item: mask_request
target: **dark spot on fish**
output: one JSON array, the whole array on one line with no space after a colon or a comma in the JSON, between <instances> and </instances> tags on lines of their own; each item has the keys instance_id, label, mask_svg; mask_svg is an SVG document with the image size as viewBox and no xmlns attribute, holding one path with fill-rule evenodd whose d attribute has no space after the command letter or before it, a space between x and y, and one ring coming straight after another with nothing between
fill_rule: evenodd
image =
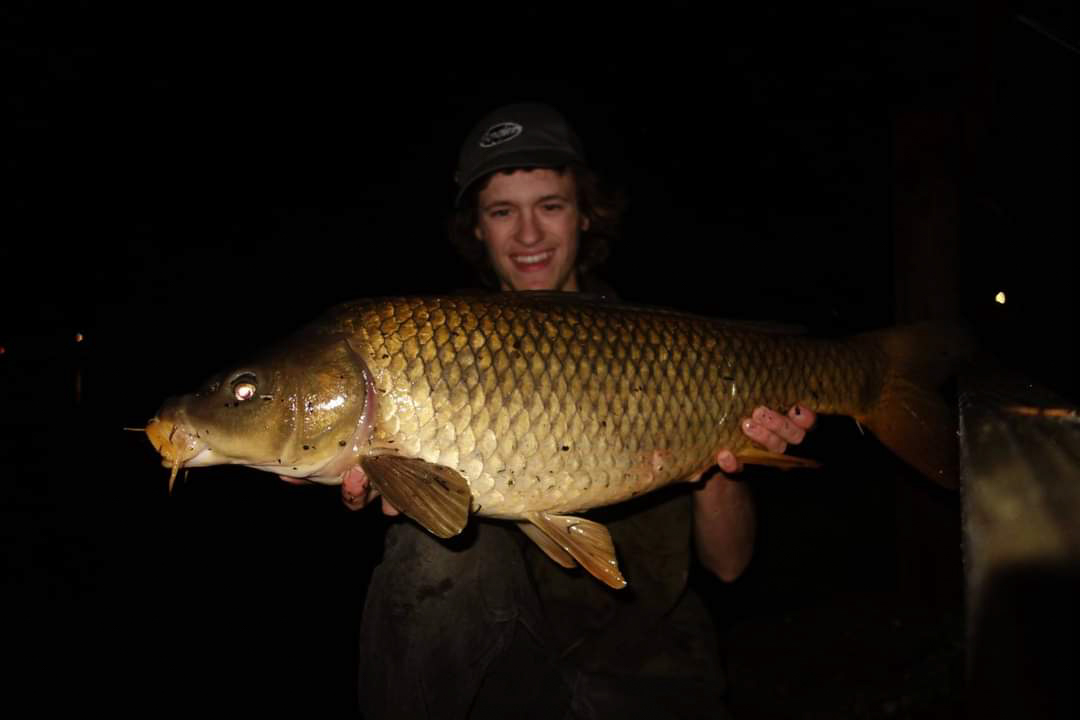
<instances>
[{"instance_id":1,"label":"dark spot on fish","mask_svg":"<svg viewBox=\"0 0 1080 720\"><path fill-rule=\"evenodd\" d=\"M343 447L347 445L346 441L343 440L338 442L339 446Z\"/></svg>"},{"instance_id":2,"label":"dark spot on fish","mask_svg":"<svg viewBox=\"0 0 1080 720\"><path fill-rule=\"evenodd\" d=\"M388 354L383 353L385 354L382 355L382 359L388 359Z\"/></svg>"},{"instance_id":3,"label":"dark spot on fish","mask_svg":"<svg viewBox=\"0 0 1080 720\"><path fill-rule=\"evenodd\" d=\"M513 486L514 485L514 481L515 480L511 479L507 481L509 486Z\"/></svg>"},{"instance_id":4,"label":"dark spot on fish","mask_svg":"<svg viewBox=\"0 0 1080 720\"><path fill-rule=\"evenodd\" d=\"M565 445L563 445L561 449L564 451L568 451L569 450L569 446Z\"/></svg>"},{"instance_id":5,"label":"dark spot on fish","mask_svg":"<svg viewBox=\"0 0 1080 720\"><path fill-rule=\"evenodd\" d=\"M795 407L795 414L796 416L800 416L801 414L801 409L797 404Z\"/></svg>"},{"instance_id":6,"label":"dark spot on fish","mask_svg":"<svg viewBox=\"0 0 1080 720\"><path fill-rule=\"evenodd\" d=\"M280 458L277 458L277 462L280 466L281 462Z\"/></svg>"},{"instance_id":7,"label":"dark spot on fish","mask_svg":"<svg viewBox=\"0 0 1080 720\"><path fill-rule=\"evenodd\" d=\"M519 343L517 339L516 339L511 342L511 348L516 351L519 350Z\"/></svg>"},{"instance_id":8,"label":"dark spot on fish","mask_svg":"<svg viewBox=\"0 0 1080 720\"><path fill-rule=\"evenodd\" d=\"M607 424L606 420L602 420L601 423L601 427L606 427L607 425Z\"/></svg>"},{"instance_id":9,"label":"dark spot on fish","mask_svg":"<svg viewBox=\"0 0 1080 720\"><path fill-rule=\"evenodd\" d=\"M732 376L722 376L722 379L726 381L732 382L736 379Z\"/></svg>"},{"instance_id":10,"label":"dark spot on fish","mask_svg":"<svg viewBox=\"0 0 1080 720\"><path fill-rule=\"evenodd\" d=\"M303 445L303 449L305 450L309 450L310 449L308 445Z\"/></svg>"},{"instance_id":11,"label":"dark spot on fish","mask_svg":"<svg viewBox=\"0 0 1080 720\"><path fill-rule=\"evenodd\" d=\"M555 489L555 485L553 484L551 485L549 485L547 489L548 491L552 491Z\"/></svg>"},{"instance_id":12,"label":"dark spot on fish","mask_svg":"<svg viewBox=\"0 0 1080 720\"><path fill-rule=\"evenodd\" d=\"M271 401L273 400L273 396L269 395L265 395L261 398L265 401Z\"/></svg>"},{"instance_id":13,"label":"dark spot on fish","mask_svg":"<svg viewBox=\"0 0 1080 720\"><path fill-rule=\"evenodd\" d=\"M298 470L298 468L296 467L291 468L295 471L296 470Z\"/></svg>"}]
</instances>

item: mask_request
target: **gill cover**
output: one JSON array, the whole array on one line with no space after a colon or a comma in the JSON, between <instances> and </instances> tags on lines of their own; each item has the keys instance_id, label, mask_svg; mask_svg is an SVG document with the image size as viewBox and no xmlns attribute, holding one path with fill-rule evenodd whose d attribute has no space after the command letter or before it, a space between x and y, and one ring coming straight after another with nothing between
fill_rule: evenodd
<instances>
[{"instance_id":1,"label":"gill cover","mask_svg":"<svg viewBox=\"0 0 1080 720\"><path fill-rule=\"evenodd\" d=\"M339 465L341 456L352 451L365 409L368 377L365 365L342 337L308 333L298 336L256 360L211 377L200 390L163 407L158 417L184 428L205 443L209 452L201 463L198 458L191 465L229 463L247 465L293 477L317 477L331 465Z\"/></svg>"}]
</instances>

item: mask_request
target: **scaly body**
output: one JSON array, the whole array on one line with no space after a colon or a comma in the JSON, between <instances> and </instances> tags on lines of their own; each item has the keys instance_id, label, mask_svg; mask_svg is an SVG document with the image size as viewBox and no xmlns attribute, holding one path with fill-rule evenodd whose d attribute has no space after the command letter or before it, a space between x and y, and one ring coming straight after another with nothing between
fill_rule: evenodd
<instances>
[{"instance_id":1,"label":"scaly body","mask_svg":"<svg viewBox=\"0 0 1080 720\"><path fill-rule=\"evenodd\" d=\"M516 295L485 298L407 299L349 304L332 313L320 327L325 333L347 332L369 368L377 393L370 452L404 454L458 470L469 482L475 514L520 519L528 511L572 512L613 503L695 475L710 466L720 447L740 451L749 443L737 424L758 403L782 409L800 402L821 411L863 416L880 389L881 377L872 347L755 333L688 315Z\"/></svg>"}]
</instances>

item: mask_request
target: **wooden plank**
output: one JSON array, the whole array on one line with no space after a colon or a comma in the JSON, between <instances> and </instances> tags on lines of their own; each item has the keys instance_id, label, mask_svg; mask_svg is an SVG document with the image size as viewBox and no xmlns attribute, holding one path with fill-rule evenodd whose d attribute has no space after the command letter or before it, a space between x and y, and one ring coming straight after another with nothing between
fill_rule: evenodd
<instances>
[{"instance_id":1,"label":"wooden plank","mask_svg":"<svg viewBox=\"0 0 1080 720\"><path fill-rule=\"evenodd\" d=\"M971 717L1080 718L1080 550L1080 414L1050 392L999 370L965 377L961 384L961 474L968 627L969 713Z\"/></svg>"}]
</instances>

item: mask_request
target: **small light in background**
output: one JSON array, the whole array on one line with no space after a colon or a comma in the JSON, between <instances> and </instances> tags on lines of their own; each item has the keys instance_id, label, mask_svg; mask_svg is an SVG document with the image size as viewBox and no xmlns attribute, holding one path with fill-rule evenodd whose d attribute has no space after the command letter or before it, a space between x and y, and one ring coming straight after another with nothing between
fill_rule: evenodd
<instances>
[{"instance_id":1,"label":"small light in background","mask_svg":"<svg viewBox=\"0 0 1080 720\"><path fill-rule=\"evenodd\" d=\"M0 355L1 355L5 354L6 350L4 346L0 345Z\"/></svg>"},{"instance_id":2,"label":"small light in background","mask_svg":"<svg viewBox=\"0 0 1080 720\"><path fill-rule=\"evenodd\" d=\"M75 343L79 343L83 342L84 338L83 334L81 333L76 333L75 336Z\"/></svg>"},{"instance_id":3,"label":"small light in background","mask_svg":"<svg viewBox=\"0 0 1080 720\"><path fill-rule=\"evenodd\" d=\"M1006 303L1006 298L1005 293L1002 291L996 294L995 299L997 303L1002 305Z\"/></svg>"}]
</instances>

